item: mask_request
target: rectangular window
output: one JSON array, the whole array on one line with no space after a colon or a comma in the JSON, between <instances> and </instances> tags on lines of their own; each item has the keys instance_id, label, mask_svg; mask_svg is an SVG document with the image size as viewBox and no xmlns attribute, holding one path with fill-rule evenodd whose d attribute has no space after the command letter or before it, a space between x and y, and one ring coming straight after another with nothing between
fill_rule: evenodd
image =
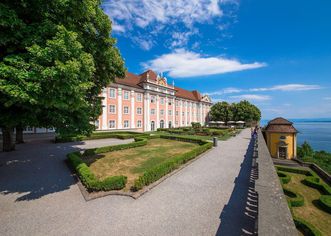
<instances>
[{"instance_id":1,"label":"rectangular window","mask_svg":"<svg viewBox=\"0 0 331 236\"><path fill-rule=\"evenodd\" d=\"M96 119L95 124L96 129L99 129L99 120L97 120Z\"/></svg>"},{"instance_id":2,"label":"rectangular window","mask_svg":"<svg viewBox=\"0 0 331 236\"><path fill-rule=\"evenodd\" d=\"M172 110L168 110L168 114L171 115L172 115Z\"/></svg>"},{"instance_id":3,"label":"rectangular window","mask_svg":"<svg viewBox=\"0 0 331 236\"><path fill-rule=\"evenodd\" d=\"M115 93L115 89L111 88L109 90L109 97L111 98L115 98L116 97Z\"/></svg>"},{"instance_id":4,"label":"rectangular window","mask_svg":"<svg viewBox=\"0 0 331 236\"><path fill-rule=\"evenodd\" d=\"M162 104L164 104L164 98L162 96L160 99L160 104L164 105Z\"/></svg>"},{"instance_id":5,"label":"rectangular window","mask_svg":"<svg viewBox=\"0 0 331 236\"><path fill-rule=\"evenodd\" d=\"M186 113L182 112L182 116L185 116L185 114Z\"/></svg>"},{"instance_id":6,"label":"rectangular window","mask_svg":"<svg viewBox=\"0 0 331 236\"><path fill-rule=\"evenodd\" d=\"M164 110L160 110L160 115L164 115Z\"/></svg>"},{"instance_id":7,"label":"rectangular window","mask_svg":"<svg viewBox=\"0 0 331 236\"><path fill-rule=\"evenodd\" d=\"M155 96L151 96L151 100L150 98L151 103L155 103Z\"/></svg>"},{"instance_id":8,"label":"rectangular window","mask_svg":"<svg viewBox=\"0 0 331 236\"><path fill-rule=\"evenodd\" d=\"M124 100L129 100L129 92L128 91L124 91Z\"/></svg>"},{"instance_id":9,"label":"rectangular window","mask_svg":"<svg viewBox=\"0 0 331 236\"><path fill-rule=\"evenodd\" d=\"M128 106L124 106L124 110L123 113L125 114L129 114L129 107Z\"/></svg>"},{"instance_id":10,"label":"rectangular window","mask_svg":"<svg viewBox=\"0 0 331 236\"><path fill-rule=\"evenodd\" d=\"M177 110L176 112L176 116L178 116L179 112Z\"/></svg>"},{"instance_id":11,"label":"rectangular window","mask_svg":"<svg viewBox=\"0 0 331 236\"><path fill-rule=\"evenodd\" d=\"M109 113L115 114L116 112L116 106L114 105L109 105Z\"/></svg>"},{"instance_id":12,"label":"rectangular window","mask_svg":"<svg viewBox=\"0 0 331 236\"><path fill-rule=\"evenodd\" d=\"M179 101L176 101L176 105L178 108L179 104Z\"/></svg>"},{"instance_id":13,"label":"rectangular window","mask_svg":"<svg viewBox=\"0 0 331 236\"><path fill-rule=\"evenodd\" d=\"M142 101L142 94L141 93L137 93L137 101L140 102Z\"/></svg>"},{"instance_id":14,"label":"rectangular window","mask_svg":"<svg viewBox=\"0 0 331 236\"><path fill-rule=\"evenodd\" d=\"M155 109L151 109L151 115L154 115L155 113Z\"/></svg>"},{"instance_id":15,"label":"rectangular window","mask_svg":"<svg viewBox=\"0 0 331 236\"><path fill-rule=\"evenodd\" d=\"M124 128L129 128L129 121L128 120L124 120Z\"/></svg>"},{"instance_id":16,"label":"rectangular window","mask_svg":"<svg viewBox=\"0 0 331 236\"><path fill-rule=\"evenodd\" d=\"M184 125L184 121L182 121L182 125Z\"/></svg>"},{"instance_id":17,"label":"rectangular window","mask_svg":"<svg viewBox=\"0 0 331 236\"><path fill-rule=\"evenodd\" d=\"M110 120L109 123L109 128L115 128L115 120Z\"/></svg>"},{"instance_id":18,"label":"rectangular window","mask_svg":"<svg viewBox=\"0 0 331 236\"><path fill-rule=\"evenodd\" d=\"M140 128L142 127L142 122L143 121L139 120L137 122L137 127Z\"/></svg>"},{"instance_id":19,"label":"rectangular window","mask_svg":"<svg viewBox=\"0 0 331 236\"><path fill-rule=\"evenodd\" d=\"M137 114L140 115L142 114L142 109L143 108L139 107L137 109Z\"/></svg>"}]
</instances>

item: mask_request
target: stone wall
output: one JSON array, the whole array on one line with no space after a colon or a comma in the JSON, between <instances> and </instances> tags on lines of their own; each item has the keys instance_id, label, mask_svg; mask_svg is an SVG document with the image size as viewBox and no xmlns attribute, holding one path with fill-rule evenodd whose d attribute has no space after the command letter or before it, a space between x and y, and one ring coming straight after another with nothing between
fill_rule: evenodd
<instances>
[{"instance_id":1,"label":"stone wall","mask_svg":"<svg viewBox=\"0 0 331 236\"><path fill-rule=\"evenodd\" d=\"M258 172L258 178L255 183L255 187L258 194L258 221L257 226L259 235L266 235L270 236L277 235L281 236L286 235L298 235L292 216L287 204L286 198L284 194L278 177L275 169L268 149L261 131L259 131L256 148Z\"/></svg>"}]
</instances>

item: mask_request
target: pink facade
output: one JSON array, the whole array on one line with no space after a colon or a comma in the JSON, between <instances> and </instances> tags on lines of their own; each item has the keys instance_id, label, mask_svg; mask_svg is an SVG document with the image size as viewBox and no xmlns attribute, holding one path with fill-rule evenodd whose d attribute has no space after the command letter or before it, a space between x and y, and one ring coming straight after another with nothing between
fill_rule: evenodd
<instances>
[{"instance_id":1,"label":"pink facade","mask_svg":"<svg viewBox=\"0 0 331 236\"><path fill-rule=\"evenodd\" d=\"M155 130L159 128L179 127L190 126L192 122L198 122L204 125L208 120L209 110L212 104L210 99L207 95L203 96L197 90L191 91L186 90L168 84L165 77L157 75L154 71L149 70L139 75L135 75L131 73L127 73L125 79L116 79L115 83L104 89L102 94L103 100L103 110L102 114L96 122L97 130L125 130L148 131Z\"/></svg>"}]
</instances>

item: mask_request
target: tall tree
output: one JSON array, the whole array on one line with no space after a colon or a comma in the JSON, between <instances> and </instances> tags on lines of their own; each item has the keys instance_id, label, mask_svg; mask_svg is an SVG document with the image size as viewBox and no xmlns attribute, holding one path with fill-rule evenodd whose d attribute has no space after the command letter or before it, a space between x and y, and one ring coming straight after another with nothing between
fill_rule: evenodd
<instances>
[{"instance_id":1,"label":"tall tree","mask_svg":"<svg viewBox=\"0 0 331 236\"><path fill-rule=\"evenodd\" d=\"M111 29L111 23L100 7L101 0L73 0L69 1L57 0L3 0L0 4L0 125L4 134L4 151L13 150L12 133L13 128L17 126L36 125L56 128L59 133L89 133L95 127L89 123L96 119L101 112L101 101L99 97L101 90L117 77L124 77L125 73L124 64L119 52L115 46L116 40L110 37Z\"/></svg>"},{"instance_id":2,"label":"tall tree","mask_svg":"<svg viewBox=\"0 0 331 236\"><path fill-rule=\"evenodd\" d=\"M211 114L211 119L215 121L222 121L226 122L232 120L233 116L233 114L231 104L228 103L224 101L222 102L218 102L211 107L210 116Z\"/></svg>"}]
</instances>

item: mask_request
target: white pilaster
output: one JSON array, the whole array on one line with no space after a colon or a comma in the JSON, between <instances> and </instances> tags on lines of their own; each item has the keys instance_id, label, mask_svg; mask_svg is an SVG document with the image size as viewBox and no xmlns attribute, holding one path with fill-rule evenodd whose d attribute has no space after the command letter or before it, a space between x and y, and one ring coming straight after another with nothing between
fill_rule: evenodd
<instances>
[{"instance_id":1,"label":"white pilaster","mask_svg":"<svg viewBox=\"0 0 331 236\"><path fill-rule=\"evenodd\" d=\"M194 103L190 102L190 126L193 120L192 119L193 116L192 115L192 108L193 104Z\"/></svg>"},{"instance_id":2,"label":"white pilaster","mask_svg":"<svg viewBox=\"0 0 331 236\"><path fill-rule=\"evenodd\" d=\"M117 101L118 99L117 110L118 117L117 122L117 127L118 129L122 129L122 88L118 88Z\"/></svg>"},{"instance_id":3,"label":"white pilaster","mask_svg":"<svg viewBox=\"0 0 331 236\"><path fill-rule=\"evenodd\" d=\"M199 105L200 119L200 124L203 125L203 117L202 108L203 104L201 102Z\"/></svg>"},{"instance_id":4,"label":"white pilaster","mask_svg":"<svg viewBox=\"0 0 331 236\"><path fill-rule=\"evenodd\" d=\"M172 126L175 127L175 113L176 109L175 102L175 98L172 98Z\"/></svg>"},{"instance_id":5,"label":"white pilaster","mask_svg":"<svg viewBox=\"0 0 331 236\"><path fill-rule=\"evenodd\" d=\"M107 93L108 89L106 88L104 88L102 92L103 99L102 102L102 130L104 130L108 129L107 115L108 111L107 96L108 94Z\"/></svg>"},{"instance_id":6,"label":"white pilaster","mask_svg":"<svg viewBox=\"0 0 331 236\"><path fill-rule=\"evenodd\" d=\"M135 93L132 89L131 92L131 110L130 108L131 116L131 128L135 128L135 112L136 114L135 105Z\"/></svg>"},{"instance_id":7,"label":"white pilaster","mask_svg":"<svg viewBox=\"0 0 331 236\"><path fill-rule=\"evenodd\" d=\"M179 127L183 126L183 121L182 123L183 119L183 113L182 115L183 111L183 100L181 99L179 103L180 105L180 112L179 116L180 114L179 118L180 116L180 120L179 123L180 121Z\"/></svg>"},{"instance_id":8,"label":"white pilaster","mask_svg":"<svg viewBox=\"0 0 331 236\"><path fill-rule=\"evenodd\" d=\"M186 100L185 105L186 105L185 108L185 122L184 126L187 126L188 118L187 114L188 110L188 103Z\"/></svg>"},{"instance_id":9,"label":"white pilaster","mask_svg":"<svg viewBox=\"0 0 331 236\"><path fill-rule=\"evenodd\" d=\"M145 131L150 131L150 94L147 92L145 95L144 104L145 102Z\"/></svg>"},{"instance_id":10,"label":"white pilaster","mask_svg":"<svg viewBox=\"0 0 331 236\"><path fill-rule=\"evenodd\" d=\"M165 126L163 127L168 128L168 104L169 100L167 96L165 98L166 103L165 114Z\"/></svg>"},{"instance_id":11,"label":"white pilaster","mask_svg":"<svg viewBox=\"0 0 331 236\"><path fill-rule=\"evenodd\" d=\"M158 94L156 97L156 128L160 128L160 112L159 105L160 105L159 102L160 99Z\"/></svg>"}]
</instances>

